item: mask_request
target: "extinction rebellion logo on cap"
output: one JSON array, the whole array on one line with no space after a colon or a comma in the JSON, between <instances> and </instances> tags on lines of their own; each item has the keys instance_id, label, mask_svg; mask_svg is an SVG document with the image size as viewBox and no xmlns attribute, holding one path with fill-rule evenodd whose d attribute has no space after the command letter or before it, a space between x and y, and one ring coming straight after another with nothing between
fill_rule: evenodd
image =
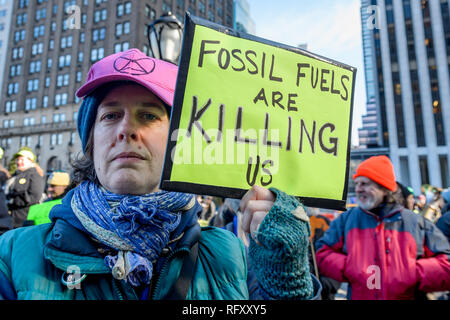
<instances>
[{"instance_id":1,"label":"extinction rebellion logo on cap","mask_svg":"<svg viewBox=\"0 0 450 320\"><path fill-rule=\"evenodd\" d=\"M114 69L118 72L126 74L135 75L144 75L149 74L153 72L155 68L155 64L154 60L148 57L141 58L135 59L132 58L128 55L122 55L114 61Z\"/></svg>"}]
</instances>

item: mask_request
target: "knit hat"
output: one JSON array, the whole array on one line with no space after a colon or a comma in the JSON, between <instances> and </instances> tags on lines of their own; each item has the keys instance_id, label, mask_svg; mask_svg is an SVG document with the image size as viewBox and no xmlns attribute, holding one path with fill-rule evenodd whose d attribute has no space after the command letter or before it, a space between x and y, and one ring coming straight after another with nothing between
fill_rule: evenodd
<instances>
[{"instance_id":1,"label":"knit hat","mask_svg":"<svg viewBox=\"0 0 450 320\"><path fill-rule=\"evenodd\" d=\"M17 158L17 157L21 156L25 157L29 159L33 162L37 161L36 160L36 157L32 151L25 149L21 149L15 154L14 154L13 158Z\"/></svg>"},{"instance_id":2,"label":"knit hat","mask_svg":"<svg viewBox=\"0 0 450 320\"><path fill-rule=\"evenodd\" d=\"M55 185L68 186L70 182L70 178L68 173L64 172L53 172L49 177L47 181L48 184L51 185Z\"/></svg>"},{"instance_id":3,"label":"knit hat","mask_svg":"<svg viewBox=\"0 0 450 320\"><path fill-rule=\"evenodd\" d=\"M399 182L397 182L398 186L399 187L403 197L406 199L409 195L413 195L414 197L414 194L411 189L410 187L407 187Z\"/></svg>"},{"instance_id":4,"label":"knit hat","mask_svg":"<svg viewBox=\"0 0 450 320\"><path fill-rule=\"evenodd\" d=\"M85 84L77 90L76 95L84 98L78 113L78 130L81 139L83 151L86 145L90 131L95 121L98 106L102 101L88 99L96 89L105 84L118 81L131 81L143 86L157 96L166 104L172 106L174 96L178 67L171 63L149 57L139 50L135 48L126 51L113 54L104 58L92 65L88 73L87 80Z\"/></svg>"},{"instance_id":5,"label":"knit hat","mask_svg":"<svg viewBox=\"0 0 450 320\"><path fill-rule=\"evenodd\" d=\"M374 156L367 159L360 164L357 169L355 175L353 175L353 179L359 176L364 176L370 179L384 187L394 192L397 188L397 185L393 166L390 160L387 156L382 155L380 156Z\"/></svg>"}]
</instances>

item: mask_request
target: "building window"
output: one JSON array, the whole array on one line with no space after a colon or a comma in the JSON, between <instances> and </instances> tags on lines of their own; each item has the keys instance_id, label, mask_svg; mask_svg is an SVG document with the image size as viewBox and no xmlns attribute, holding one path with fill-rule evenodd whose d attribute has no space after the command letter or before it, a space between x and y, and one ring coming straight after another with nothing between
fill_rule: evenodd
<instances>
[{"instance_id":1,"label":"building window","mask_svg":"<svg viewBox=\"0 0 450 320\"><path fill-rule=\"evenodd\" d=\"M162 4L162 12L167 12L171 11L171 7L170 3L168 3L165 1L163 1Z\"/></svg>"},{"instance_id":2,"label":"building window","mask_svg":"<svg viewBox=\"0 0 450 320\"><path fill-rule=\"evenodd\" d=\"M91 61L93 62L102 59L104 56L104 48L95 48L91 50Z\"/></svg>"},{"instance_id":3,"label":"building window","mask_svg":"<svg viewBox=\"0 0 450 320\"><path fill-rule=\"evenodd\" d=\"M92 32L92 40L94 43L99 40L104 40L105 38L106 28L102 27L104 28L94 29Z\"/></svg>"},{"instance_id":4,"label":"building window","mask_svg":"<svg viewBox=\"0 0 450 320\"><path fill-rule=\"evenodd\" d=\"M28 98L26 99L25 110L35 110L36 108L37 102L37 98L33 97L35 98Z\"/></svg>"},{"instance_id":5,"label":"building window","mask_svg":"<svg viewBox=\"0 0 450 320\"><path fill-rule=\"evenodd\" d=\"M35 55L42 54L43 50L43 43L41 42L37 43L34 43L32 46L32 52L31 52L33 56Z\"/></svg>"},{"instance_id":6,"label":"building window","mask_svg":"<svg viewBox=\"0 0 450 320\"><path fill-rule=\"evenodd\" d=\"M41 61L37 60L39 61L32 61L30 62L29 71L30 74L37 73L39 73L41 70Z\"/></svg>"},{"instance_id":7,"label":"building window","mask_svg":"<svg viewBox=\"0 0 450 320\"><path fill-rule=\"evenodd\" d=\"M419 156L419 164L421 179L421 184L429 184L429 176L428 165L427 156Z\"/></svg>"},{"instance_id":8,"label":"building window","mask_svg":"<svg viewBox=\"0 0 450 320\"><path fill-rule=\"evenodd\" d=\"M119 17L123 16L124 12L124 8L123 4L118 4L116 9L116 13L117 17Z\"/></svg>"},{"instance_id":9,"label":"building window","mask_svg":"<svg viewBox=\"0 0 450 320\"><path fill-rule=\"evenodd\" d=\"M61 68L65 67L69 67L71 62L71 55L69 54L61 56L60 55L59 60L58 67Z\"/></svg>"},{"instance_id":10,"label":"building window","mask_svg":"<svg viewBox=\"0 0 450 320\"><path fill-rule=\"evenodd\" d=\"M34 117L27 117L22 121L24 121L23 124L25 126L33 126L35 122L34 119Z\"/></svg>"},{"instance_id":11,"label":"building window","mask_svg":"<svg viewBox=\"0 0 450 320\"><path fill-rule=\"evenodd\" d=\"M16 112L16 110L17 102L14 100L10 101L7 101L5 104L5 112L7 113Z\"/></svg>"},{"instance_id":12,"label":"building window","mask_svg":"<svg viewBox=\"0 0 450 320\"><path fill-rule=\"evenodd\" d=\"M400 171L402 182L402 183L408 186L412 185L411 184L410 180L409 167L408 157L406 156L401 156L400 159L400 167L401 173Z\"/></svg>"},{"instance_id":13,"label":"building window","mask_svg":"<svg viewBox=\"0 0 450 320\"><path fill-rule=\"evenodd\" d=\"M51 146L55 146L57 142L57 134L52 134L50 138L50 144Z\"/></svg>"},{"instance_id":14,"label":"building window","mask_svg":"<svg viewBox=\"0 0 450 320\"><path fill-rule=\"evenodd\" d=\"M132 8L132 3L130 2L126 2L125 5L125 14L131 14Z\"/></svg>"},{"instance_id":15,"label":"building window","mask_svg":"<svg viewBox=\"0 0 450 320\"><path fill-rule=\"evenodd\" d=\"M123 30L124 34L129 34L130 32L130 22L128 21L126 22L124 22L123 26Z\"/></svg>"},{"instance_id":16,"label":"building window","mask_svg":"<svg viewBox=\"0 0 450 320\"><path fill-rule=\"evenodd\" d=\"M20 76L21 72L21 65L19 64L15 65L11 65L10 70L10 76L12 77L16 76Z\"/></svg>"},{"instance_id":17,"label":"building window","mask_svg":"<svg viewBox=\"0 0 450 320\"><path fill-rule=\"evenodd\" d=\"M55 106L57 106L66 105L68 102L68 94L66 93L59 93L61 94L57 94L56 93L54 102Z\"/></svg>"},{"instance_id":18,"label":"building window","mask_svg":"<svg viewBox=\"0 0 450 320\"><path fill-rule=\"evenodd\" d=\"M28 6L28 2L30 1L26 0L19 0L19 8L27 8Z\"/></svg>"},{"instance_id":19,"label":"building window","mask_svg":"<svg viewBox=\"0 0 450 320\"><path fill-rule=\"evenodd\" d=\"M128 50L129 48L129 42L125 42L121 43L116 43L114 46L114 52L116 53Z\"/></svg>"},{"instance_id":20,"label":"building window","mask_svg":"<svg viewBox=\"0 0 450 320\"><path fill-rule=\"evenodd\" d=\"M15 83L9 83L8 86L8 95L10 95L17 94L19 90L19 83L17 82L13 82Z\"/></svg>"},{"instance_id":21,"label":"building window","mask_svg":"<svg viewBox=\"0 0 450 320\"><path fill-rule=\"evenodd\" d=\"M67 37L62 37L61 40L60 44L60 48L63 49L72 47L72 43L73 37L71 36L65 36Z\"/></svg>"},{"instance_id":22,"label":"building window","mask_svg":"<svg viewBox=\"0 0 450 320\"><path fill-rule=\"evenodd\" d=\"M57 86L58 88L63 86L63 75L58 75L57 78Z\"/></svg>"},{"instance_id":23,"label":"building window","mask_svg":"<svg viewBox=\"0 0 450 320\"><path fill-rule=\"evenodd\" d=\"M450 176L448 163L448 159L446 155L439 155L439 160L440 164L441 174L442 187L444 188L448 188L450 185Z\"/></svg>"},{"instance_id":24,"label":"building window","mask_svg":"<svg viewBox=\"0 0 450 320\"><path fill-rule=\"evenodd\" d=\"M101 21L106 21L107 19L107 9L105 8L106 9L96 10L94 13L94 22L97 23Z\"/></svg>"},{"instance_id":25,"label":"building window","mask_svg":"<svg viewBox=\"0 0 450 320\"><path fill-rule=\"evenodd\" d=\"M35 27L34 26L33 35L34 39L36 39L41 36L44 36L45 34L45 27L43 24Z\"/></svg>"},{"instance_id":26,"label":"building window","mask_svg":"<svg viewBox=\"0 0 450 320\"><path fill-rule=\"evenodd\" d=\"M428 63L428 67L430 82L433 105L432 106L432 113L433 113L435 129L436 133L437 145L444 145L446 144L444 123L442 113L440 102L441 99L438 85L438 77L436 67L436 61L434 47L432 39L433 39L431 17L430 12L429 1L422 1L422 12L424 27L425 44L427 51Z\"/></svg>"},{"instance_id":27,"label":"building window","mask_svg":"<svg viewBox=\"0 0 450 320\"><path fill-rule=\"evenodd\" d=\"M123 27L122 23L117 23L119 24L116 24L115 30L115 34L116 36L120 36L122 35Z\"/></svg>"},{"instance_id":28,"label":"building window","mask_svg":"<svg viewBox=\"0 0 450 320\"><path fill-rule=\"evenodd\" d=\"M65 113L55 113L57 114L53 114L53 122L55 123L62 122L66 121Z\"/></svg>"},{"instance_id":29,"label":"building window","mask_svg":"<svg viewBox=\"0 0 450 320\"><path fill-rule=\"evenodd\" d=\"M66 105L68 102L68 95L67 93L63 93L61 99L61 101L62 105Z\"/></svg>"}]
</instances>

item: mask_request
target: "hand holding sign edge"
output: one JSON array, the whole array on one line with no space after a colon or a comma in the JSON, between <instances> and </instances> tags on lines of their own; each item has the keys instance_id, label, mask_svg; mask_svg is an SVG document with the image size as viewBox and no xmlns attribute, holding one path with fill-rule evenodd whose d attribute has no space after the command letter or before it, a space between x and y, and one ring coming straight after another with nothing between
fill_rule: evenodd
<instances>
[{"instance_id":1,"label":"hand holding sign edge","mask_svg":"<svg viewBox=\"0 0 450 320\"><path fill-rule=\"evenodd\" d=\"M274 203L276 198L274 194L269 190L265 188L255 185L253 185L252 188L247 191L242 198L240 204L240 210L243 214L242 223L242 227L243 231L247 234L251 233L253 236L258 230L260 225L272 207ZM257 243L259 242L255 239L254 239Z\"/></svg>"}]
</instances>

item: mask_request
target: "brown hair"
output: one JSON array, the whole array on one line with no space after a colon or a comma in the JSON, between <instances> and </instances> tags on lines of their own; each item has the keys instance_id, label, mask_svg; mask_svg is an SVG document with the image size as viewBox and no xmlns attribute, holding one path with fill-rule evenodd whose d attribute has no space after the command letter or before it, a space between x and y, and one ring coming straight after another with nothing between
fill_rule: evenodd
<instances>
[{"instance_id":1,"label":"brown hair","mask_svg":"<svg viewBox=\"0 0 450 320\"><path fill-rule=\"evenodd\" d=\"M95 169L93 157L93 147L94 149L93 140L93 130L91 130L83 154L79 153L76 159L72 163L73 170L72 175L72 179L71 185L75 186L79 184L83 181L90 181L99 184L99 181Z\"/></svg>"}]
</instances>

